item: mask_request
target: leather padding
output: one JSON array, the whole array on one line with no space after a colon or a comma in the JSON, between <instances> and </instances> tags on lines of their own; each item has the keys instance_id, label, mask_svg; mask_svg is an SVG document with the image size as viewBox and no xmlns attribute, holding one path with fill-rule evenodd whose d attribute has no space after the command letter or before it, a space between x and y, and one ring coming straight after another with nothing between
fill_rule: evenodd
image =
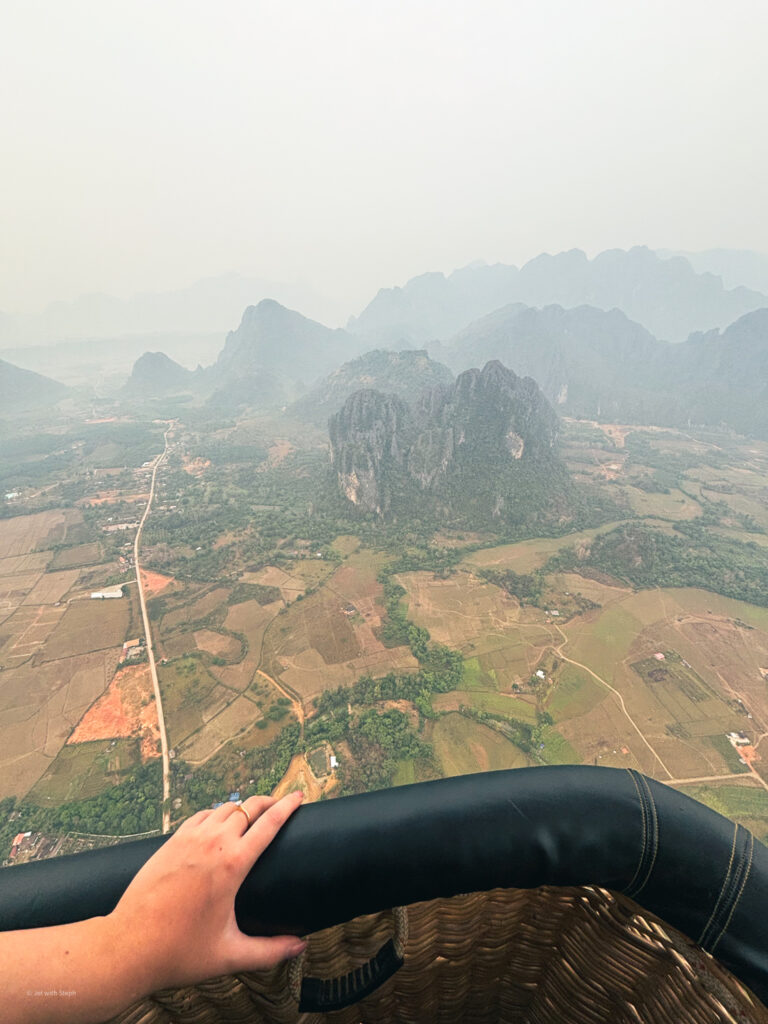
<instances>
[{"instance_id":1,"label":"leather padding","mask_svg":"<svg viewBox=\"0 0 768 1024\"><path fill-rule=\"evenodd\" d=\"M248 934L306 934L364 914L430 899L500 887L530 888L542 885L595 885L626 894L711 952L763 1001L768 1004L768 850L744 829L680 792L629 770L582 766L551 766L484 773L407 786L302 806L249 873L235 900L239 926ZM94 851L0 870L0 930L60 924L112 911L136 871L168 837L160 837Z\"/></svg>"}]
</instances>

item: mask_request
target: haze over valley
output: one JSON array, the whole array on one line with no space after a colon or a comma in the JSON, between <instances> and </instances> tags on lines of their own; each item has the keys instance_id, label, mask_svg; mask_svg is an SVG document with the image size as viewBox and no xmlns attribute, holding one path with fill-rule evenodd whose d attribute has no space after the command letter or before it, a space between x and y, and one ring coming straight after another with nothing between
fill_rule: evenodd
<instances>
[{"instance_id":1,"label":"haze over valley","mask_svg":"<svg viewBox=\"0 0 768 1024\"><path fill-rule=\"evenodd\" d=\"M8 866L170 831L198 808L300 788L311 801L480 771L561 763L633 768L706 803L768 841L768 264L766 236L765 62L756 27L765 7L739 0L726 12L653 4L622 19L603 0L572 4L362 5L229 6L220 13L140 3L118 25L109 4L95 10L77 2L69 16L51 5L42 35L29 11L10 18L25 47L0 46L13 82L15 148L7 159L0 325L0 862Z\"/></svg>"},{"instance_id":2,"label":"haze over valley","mask_svg":"<svg viewBox=\"0 0 768 1024\"><path fill-rule=\"evenodd\" d=\"M768 780L761 762L768 731L768 307L748 308L756 293L724 289L720 280L636 249L576 263L589 273L566 296L560 260L541 257L536 295L519 302L518 272L479 266L449 276L429 275L377 296L346 328L330 328L269 297L247 307L206 364L191 368L162 351L144 351L123 374L70 363L73 384L1 361L2 431L0 550L4 844L8 863L75 850L171 826L196 806L241 793L303 788L311 799L490 767L572 762L631 766L670 782L768 834ZM719 326L670 342L628 316L645 286L658 320L695 326L703 303ZM152 643L166 734L164 758L148 654ZM137 586L148 600L151 636L143 631ZM650 265L651 285L631 284ZM65 366L71 343L57 345Z\"/></svg>"}]
</instances>

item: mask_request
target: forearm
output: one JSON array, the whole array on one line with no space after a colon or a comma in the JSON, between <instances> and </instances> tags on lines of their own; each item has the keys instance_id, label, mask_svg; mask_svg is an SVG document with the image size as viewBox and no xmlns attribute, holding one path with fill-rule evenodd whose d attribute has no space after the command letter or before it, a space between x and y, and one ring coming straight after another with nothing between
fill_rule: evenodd
<instances>
[{"instance_id":1,"label":"forearm","mask_svg":"<svg viewBox=\"0 0 768 1024\"><path fill-rule=\"evenodd\" d=\"M3 966L0 982L0 1003L3 1007L3 1020L17 1024L94 1024L107 1020L154 989L155 985L150 968L130 945L130 937L118 935L112 917L97 917L81 922L52 927L0 933L0 962Z\"/></svg>"}]
</instances>

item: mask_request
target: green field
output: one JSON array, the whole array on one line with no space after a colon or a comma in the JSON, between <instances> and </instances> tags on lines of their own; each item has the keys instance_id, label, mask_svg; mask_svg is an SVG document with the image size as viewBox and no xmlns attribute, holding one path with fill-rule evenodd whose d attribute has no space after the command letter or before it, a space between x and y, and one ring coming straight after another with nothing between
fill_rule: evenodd
<instances>
[{"instance_id":1,"label":"green field","mask_svg":"<svg viewBox=\"0 0 768 1024\"><path fill-rule=\"evenodd\" d=\"M495 672L494 676L483 670L477 657L471 657L464 660L464 685L467 690L483 690L491 688L495 682Z\"/></svg>"},{"instance_id":2,"label":"green field","mask_svg":"<svg viewBox=\"0 0 768 1024\"><path fill-rule=\"evenodd\" d=\"M679 791L703 803L732 820L740 823L751 830L763 842L768 842L768 792L761 787L742 785L723 785L705 786L701 785L681 787Z\"/></svg>"},{"instance_id":3,"label":"green field","mask_svg":"<svg viewBox=\"0 0 768 1024\"><path fill-rule=\"evenodd\" d=\"M405 759L399 763L392 781L392 786L399 786L412 784L416 781L415 768L413 759Z\"/></svg>"},{"instance_id":4,"label":"green field","mask_svg":"<svg viewBox=\"0 0 768 1024\"><path fill-rule=\"evenodd\" d=\"M432 740L435 753L446 777L493 770L521 767L529 763L527 756L511 742L489 727L469 719L457 713L451 713L441 717L434 725Z\"/></svg>"},{"instance_id":5,"label":"green field","mask_svg":"<svg viewBox=\"0 0 768 1024\"><path fill-rule=\"evenodd\" d=\"M546 709L557 722L567 718L574 718L587 713L609 695L607 690L598 683L582 669L565 663L556 676L554 692L546 704Z\"/></svg>"},{"instance_id":6,"label":"green field","mask_svg":"<svg viewBox=\"0 0 768 1024\"><path fill-rule=\"evenodd\" d=\"M215 691L223 691L233 697L232 691L225 690L211 674L200 659L187 656L175 660L159 668L159 676L169 743L171 747L179 744L204 724L206 713L216 702Z\"/></svg>"},{"instance_id":7,"label":"green field","mask_svg":"<svg viewBox=\"0 0 768 1024\"><path fill-rule=\"evenodd\" d=\"M542 727L542 734L543 745L536 753L548 764L581 764L581 759L578 754L565 738L559 734L555 728L549 727Z\"/></svg>"},{"instance_id":8,"label":"green field","mask_svg":"<svg viewBox=\"0 0 768 1024\"><path fill-rule=\"evenodd\" d=\"M97 795L110 787L123 774L140 763L139 741L135 738L124 738L113 741L105 740L64 745L45 773L29 793L27 799L42 806L57 806L70 801L84 799Z\"/></svg>"},{"instance_id":9,"label":"green field","mask_svg":"<svg viewBox=\"0 0 768 1024\"><path fill-rule=\"evenodd\" d=\"M736 750L725 735L721 733L707 737L710 743L724 759L730 773L749 773L749 767L742 763Z\"/></svg>"}]
</instances>

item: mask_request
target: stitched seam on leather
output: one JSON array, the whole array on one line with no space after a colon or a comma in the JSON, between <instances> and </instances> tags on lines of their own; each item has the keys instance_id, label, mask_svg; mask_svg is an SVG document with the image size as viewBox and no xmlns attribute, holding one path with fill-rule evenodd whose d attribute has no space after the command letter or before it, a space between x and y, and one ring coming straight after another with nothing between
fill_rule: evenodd
<instances>
[{"instance_id":1,"label":"stitched seam on leather","mask_svg":"<svg viewBox=\"0 0 768 1024\"><path fill-rule=\"evenodd\" d=\"M731 845L731 854L720 891L710 914L710 919L705 926L702 931L698 941L699 945L706 948L706 942L717 918L727 889L730 885L731 875L733 868L733 862L736 855L736 844L738 840L738 825L734 823L733 828L733 841Z\"/></svg>"},{"instance_id":2,"label":"stitched seam on leather","mask_svg":"<svg viewBox=\"0 0 768 1024\"><path fill-rule=\"evenodd\" d=\"M716 913L707 938L708 947L710 950L714 934L720 927L727 915L734 901L736 891L740 884L747 860L747 851L749 847L749 833L741 825L737 825L737 838L736 853L733 872L722 902ZM742 844L742 840L747 837Z\"/></svg>"},{"instance_id":3,"label":"stitched seam on leather","mask_svg":"<svg viewBox=\"0 0 768 1024\"><path fill-rule=\"evenodd\" d=\"M738 835L738 825L734 823L734 829L731 854L727 870L723 880L720 892L712 910L710 917L705 926L698 941L698 944L704 946L704 939L714 920L723 897L725 889L729 882L735 854Z\"/></svg>"},{"instance_id":4,"label":"stitched seam on leather","mask_svg":"<svg viewBox=\"0 0 768 1024\"><path fill-rule=\"evenodd\" d=\"M658 815L653 795L647 780L643 775L639 775L640 784L646 795L649 803L650 819L652 822L652 831L651 835L652 849L652 853L648 867L642 882L632 895L636 898L648 882L652 873L656 860L659 846Z\"/></svg>"},{"instance_id":5,"label":"stitched seam on leather","mask_svg":"<svg viewBox=\"0 0 768 1024\"><path fill-rule=\"evenodd\" d=\"M710 952L713 952L715 948L729 927L734 913L743 895L751 870L753 860L754 848L754 837L750 831L747 841L749 853L744 874L737 896L733 902L729 913L724 925L712 944Z\"/></svg>"},{"instance_id":6,"label":"stitched seam on leather","mask_svg":"<svg viewBox=\"0 0 768 1024\"><path fill-rule=\"evenodd\" d=\"M732 904L728 918L720 931L720 933L712 944L712 952L728 930L736 908L740 902L749 879L752 868L752 862L755 855L755 837L750 833L747 841L750 851L750 855L744 870L744 876L739 887L736 897Z\"/></svg>"},{"instance_id":7,"label":"stitched seam on leather","mask_svg":"<svg viewBox=\"0 0 768 1024\"><path fill-rule=\"evenodd\" d=\"M632 781L637 795L641 813L642 835L642 843L639 861L635 872L631 880L625 888L624 892L628 894L636 883L642 867L645 855L647 836L646 816L643 798L635 776L630 769L626 769Z\"/></svg>"},{"instance_id":8,"label":"stitched seam on leather","mask_svg":"<svg viewBox=\"0 0 768 1024\"><path fill-rule=\"evenodd\" d=\"M633 778L636 783L643 810L644 836L642 855L640 864L638 870L638 875L635 883L632 888L632 892L635 892L642 876L647 861L648 851L648 845L651 833L650 810L645 792L642 784L642 780L638 773L633 770L632 772Z\"/></svg>"},{"instance_id":9,"label":"stitched seam on leather","mask_svg":"<svg viewBox=\"0 0 768 1024\"><path fill-rule=\"evenodd\" d=\"M635 784L641 807L643 826L643 842L640 862L632 886L628 891L629 895L634 895L642 877L647 863L651 833L651 821L650 808L644 786L642 776L634 770L629 770Z\"/></svg>"}]
</instances>

